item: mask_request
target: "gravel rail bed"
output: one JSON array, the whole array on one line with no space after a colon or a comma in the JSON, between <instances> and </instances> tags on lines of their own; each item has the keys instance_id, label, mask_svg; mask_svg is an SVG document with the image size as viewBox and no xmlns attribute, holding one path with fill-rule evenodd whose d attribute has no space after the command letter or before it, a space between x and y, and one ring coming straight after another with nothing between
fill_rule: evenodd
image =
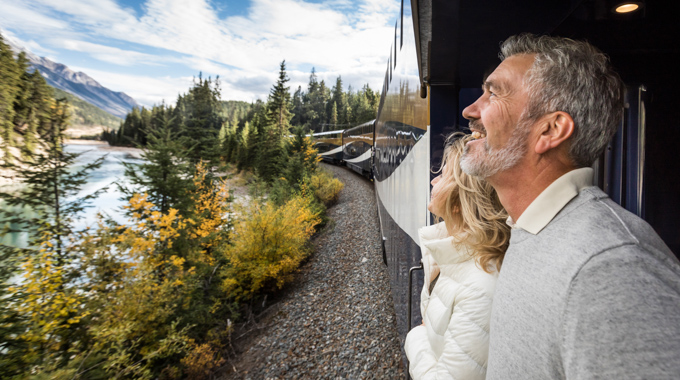
<instances>
[{"instance_id":1,"label":"gravel rail bed","mask_svg":"<svg viewBox=\"0 0 680 380\"><path fill-rule=\"evenodd\" d=\"M405 379L405 373L401 360L400 342L398 337L388 275L382 260L379 227L373 183L346 168L321 164L345 184L337 203L327 211L331 220L325 228L313 241L315 253L300 270L295 282L284 293L268 316L259 321L261 332L252 334L245 350L228 365L233 371L224 378L241 379Z\"/></svg>"}]
</instances>

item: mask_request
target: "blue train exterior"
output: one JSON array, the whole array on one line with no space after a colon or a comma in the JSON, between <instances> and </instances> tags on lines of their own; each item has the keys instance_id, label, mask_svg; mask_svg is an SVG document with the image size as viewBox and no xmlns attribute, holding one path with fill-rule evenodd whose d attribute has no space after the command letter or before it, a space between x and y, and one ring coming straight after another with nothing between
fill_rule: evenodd
<instances>
[{"instance_id":1,"label":"blue train exterior","mask_svg":"<svg viewBox=\"0 0 680 380\"><path fill-rule=\"evenodd\" d=\"M676 2L641 2L642 10L630 15L618 15L612 11L613 1L525 0L509 4L500 0L477 1L469 0L414 0L401 2L401 9L396 18L394 38L391 43L378 115L374 123L374 132L372 168L385 251L384 256L390 276L399 333L403 341L408 329L407 301L409 293L414 295L411 325L421 324L417 297L423 284L419 275L408 288L409 268L417 266L420 260L417 229L434 221L427 210L432 172L441 161L445 136L456 131L467 131L467 121L461 115L462 110L480 96L482 79L499 64L498 44L511 35L525 32L556 35L589 41L607 54L627 86L625 115L617 133L602 156L594 166L594 182L610 195L612 199L650 223L676 255L680 255L680 162L676 153L680 140L680 92L676 90L680 73L676 68L680 59L680 28L674 17L678 14Z\"/></svg>"}]
</instances>

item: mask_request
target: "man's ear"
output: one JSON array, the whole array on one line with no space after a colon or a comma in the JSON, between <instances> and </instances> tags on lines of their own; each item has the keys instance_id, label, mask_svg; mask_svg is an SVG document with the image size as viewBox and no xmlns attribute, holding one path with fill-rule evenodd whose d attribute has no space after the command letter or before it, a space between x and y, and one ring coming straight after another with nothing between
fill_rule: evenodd
<instances>
[{"instance_id":1,"label":"man's ear","mask_svg":"<svg viewBox=\"0 0 680 380\"><path fill-rule=\"evenodd\" d=\"M535 146L535 152L538 154L542 154L561 145L570 138L574 131L574 122L572 118L567 112L557 111L544 116L540 122L540 134Z\"/></svg>"}]
</instances>

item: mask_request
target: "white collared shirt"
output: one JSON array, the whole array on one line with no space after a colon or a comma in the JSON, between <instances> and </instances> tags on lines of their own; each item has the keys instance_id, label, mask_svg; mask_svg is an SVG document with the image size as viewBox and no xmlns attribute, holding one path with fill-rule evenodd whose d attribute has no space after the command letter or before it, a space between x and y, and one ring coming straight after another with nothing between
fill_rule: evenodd
<instances>
[{"instance_id":1,"label":"white collared shirt","mask_svg":"<svg viewBox=\"0 0 680 380\"><path fill-rule=\"evenodd\" d=\"M515 222L509 217L507 223L513 228L521 228L535 235L548 225L548 224L570 200L577 196L583 188L592 186L593 172L592 168L588 167L573 170L561 176L551 184L537 197L533 201Z\"/></svg>"}]
</instances>

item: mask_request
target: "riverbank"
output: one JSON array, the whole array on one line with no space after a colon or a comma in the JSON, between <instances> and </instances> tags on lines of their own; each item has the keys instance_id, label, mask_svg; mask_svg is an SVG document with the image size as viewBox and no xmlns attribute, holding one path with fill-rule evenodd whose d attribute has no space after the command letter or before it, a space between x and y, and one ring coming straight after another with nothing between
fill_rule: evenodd
<instances>
[{"instance_id":1,"label":"riverbank","mask_svg":"<svg viewBox=\"0 0 680 380\"><path fill-rule=\"evenodd\" d=\"M130 154L134 158L141 159L143 151L144 150L132 147L110 146L106 141L92 140L67 139L63 142L67 145L97 145L97 149L105 151L116 152L122 152Z\"/></svg>"},{"instance_id":2,"label":"riverbank","mask_svg":"<svg viewBox=\"0 0 680 380\"><path fill-rule=\"evenodd\" d=\"M74 146L93 146L94 149L102 151L105 154L111 152L118 152L123 153L134 159L142 159L143 150L132 147L128 147L110 146L106 141L92 140L66 139L63 143L67 146L71 145ZM6 186L19 185L21 184L20 180L16 177L16 173L10 170L0 168L0 187ZM12 154L17 157L21 154L17 148L11 148Z\"/></svg>"}]
</instances>

